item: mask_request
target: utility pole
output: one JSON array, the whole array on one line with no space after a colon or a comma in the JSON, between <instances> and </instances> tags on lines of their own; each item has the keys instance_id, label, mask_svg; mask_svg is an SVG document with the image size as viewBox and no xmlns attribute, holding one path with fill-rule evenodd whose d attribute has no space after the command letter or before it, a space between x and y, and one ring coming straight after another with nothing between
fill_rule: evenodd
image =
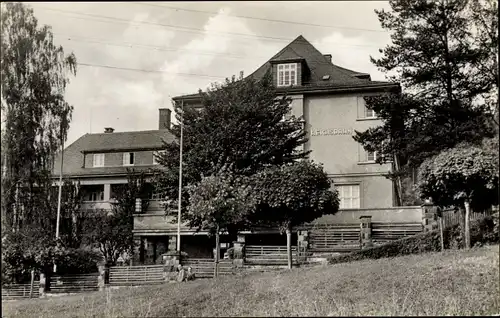
<instances>
[{"instance_id":1,"label":"utility pole","mask_svg":"<svg viewBox=\"0 0 500 318\"><path fill-rule=\"evenodd\" d=\"M62 134L62 126L61 128L61 144L62 148L61 151L61 155L60 174L59 179L58 200L57 210L56 231L56 242L59 238L60 216L61 208L62 185L63 166L64 150L64 137ZM54 263L53 270L55 274L57 270L57 264Z\"/></svg>"},{"instance_id":2,"label":"utility pole","mask_svg":"<svg viewBox=\"0 0 500 318\"><path fill-rule=\"evenodd\" d=\"M177 250L180 254L181 245L180 244L181 237L180 233L181 223L181 215L182 201L181 203L182 195L182 176L183 154L183 110L184 102L182 99L181 104L181 109L180 136L180 149L179 172L179 182L178 205L178 212L177 235Z\"/></svg>"}]
</instances>

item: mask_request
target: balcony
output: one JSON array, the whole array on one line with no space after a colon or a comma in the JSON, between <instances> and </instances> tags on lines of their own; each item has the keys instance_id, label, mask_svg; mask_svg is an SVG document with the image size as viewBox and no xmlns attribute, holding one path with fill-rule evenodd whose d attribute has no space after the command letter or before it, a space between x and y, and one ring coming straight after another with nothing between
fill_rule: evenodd
<instances>
[{"instance_id":1,"label":"balcony","mask_svg":"<svg viewBox=\"0 0 500 318\"><path fill-rule=\"evenodd\" d=\"M94 210L92 209L99 210L111 210L112 207L111 202L112 201L83 201L82 206L83 209L88 210Z\"/></svg>"},{"instance_id":2,"label":"balcony","mask_svg":"<svg viewBox=\"0 0 500 318\"><path fill-rule=\"evenodd\" d=\"M134 235L177 235L177 215L171 215L165 216L164 214L152 213L146 213L142 214L134 214L134 224L133 231ZM192 234L196 234L196 231L190 228L185 223L181 225L181 234L185 235ZM205 234L207 233L199 231L199 234Z\"/></svg>"},{"instance_id":3,"label":"balcony","mask_svg":"<svg viewBox=\"0 0 500 318\"><path fill-rule=\"evenodd\" d=\"M111 200L103 200L101 201L83 201L82 206L83 209L92 210L92 209L99 210L111 210L113 204L117 201ZM164 215L164 207L162 201L158 200L149 200L147 211L142 211L146 214L155 214Z\"/></svg>"}]
</instances>

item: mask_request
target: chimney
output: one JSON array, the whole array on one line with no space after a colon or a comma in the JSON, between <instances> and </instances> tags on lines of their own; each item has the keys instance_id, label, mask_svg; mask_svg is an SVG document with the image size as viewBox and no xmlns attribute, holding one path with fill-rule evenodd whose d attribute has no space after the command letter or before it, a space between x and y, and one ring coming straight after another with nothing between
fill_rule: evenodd
<instances>
[{"instance_id":1,"label":"chimney","mask_svg":"<svg viewBox=\"0 0 500 318\"><path fill-rule=\"evenodd\" d=\"M330 54L324 54L324 56L328 61L330 64L332 61L332 55Z\"/></svg>"},{"instance_id":2,"label":"chimney","mask_svg":"<svg viewBox=\"0 0 500 318\"><path fill-rule=\"evenodd\" d=\"M105 133L113 133L114 132L114 128L108 127L107 126L104 130Z\"/></svg>"},{"instance_id":3,"label":"chimney","mask_svg":"<svg viewBox=\"0 0 500 318\"><path fill-rule=\"evenodd\" d=\"M159 111L159 128L157 128L161 130L164 129L170 129L171 127L171 110L167 108L160 108Z\"/></svg>"}]
</instances>

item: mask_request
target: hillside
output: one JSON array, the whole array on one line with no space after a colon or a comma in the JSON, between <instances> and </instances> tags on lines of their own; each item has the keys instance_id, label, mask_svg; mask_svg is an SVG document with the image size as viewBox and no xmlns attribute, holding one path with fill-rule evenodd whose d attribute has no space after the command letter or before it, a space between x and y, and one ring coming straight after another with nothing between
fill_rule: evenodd
<instances>
[{"instance_id":1,"label":"hillside","mask_svg":"<svg viewBox=\"0 0 500 318\"><path fill-rule=\"evenodd\" d=\"M91 317L95 316L116 317L201 316L321 316L382 315L490 315L499 313L499 245L494 245L468 251L450 251L385 259L363 261L319 267L295 269L291 271L257 273L235 277L224 277L217 280L199 280L187 283L114 290L106 292L56 298L2 302L3 317Z\"/></svg>"}]
</instances>

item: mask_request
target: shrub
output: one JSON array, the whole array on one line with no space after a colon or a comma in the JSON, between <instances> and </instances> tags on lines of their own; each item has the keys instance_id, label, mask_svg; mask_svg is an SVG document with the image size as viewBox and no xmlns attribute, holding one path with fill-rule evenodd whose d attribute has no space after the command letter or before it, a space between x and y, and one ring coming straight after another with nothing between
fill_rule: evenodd
<instances>
[{"instance_id":1,"label":"shrub","mask_svg":"<svg viewBox=\"0 0 500 318\"><path fill-rule=\"evenodd\" d=\"M175 256L179 255L179 252L174 250L170 250L163 254L163 255L170 256ZM188 253L187 253L183 251L181 251L180 254L181 258L187 258L189 257Z\"/></svg>"},{"instance_id":2,"label":"shrub","mask_svg":"<svg viewBox=\"0 0 500 318\"><path fill-rule=\"evenodd\" d=\"M330 264L342 263L366 259L376 259L390 257L394 257L411 254L418 254L428 252L441 251L439 230L434 230L398 240L387 244L366 249L343 255L329 259ZM482 244L499 242L498 223L498 215L495 216L489 216L476 221L471 222L471 244L476 246ZM464 246L463 231L460 225L456 225L443 231L444 241L445 248L459 248Z\"/></svg>"},{"instance_id":3,"label":"shrub","mask_svg":"<svg viewBox=\"0 0 500 318\"><path fill-rule=\"evenodd\" d=\"M229 259L234 259L234 249L235 251L234 247L232 247L228 249L227 252L226 252Z\"/></svg>"},{"instance_id":4,"label":"shrub","mask_svg":"<svg viewBox=\"0 0 500 318\"><path fill-rule=\"evenodd\" d=\"M102 261L102 256L99 252L88 249L66 249L56 256L55 260L58 266L57 269L57 275L74 274L82 274L93 273L98 271L97 264Z\"/></svg>"}]
</instances>

